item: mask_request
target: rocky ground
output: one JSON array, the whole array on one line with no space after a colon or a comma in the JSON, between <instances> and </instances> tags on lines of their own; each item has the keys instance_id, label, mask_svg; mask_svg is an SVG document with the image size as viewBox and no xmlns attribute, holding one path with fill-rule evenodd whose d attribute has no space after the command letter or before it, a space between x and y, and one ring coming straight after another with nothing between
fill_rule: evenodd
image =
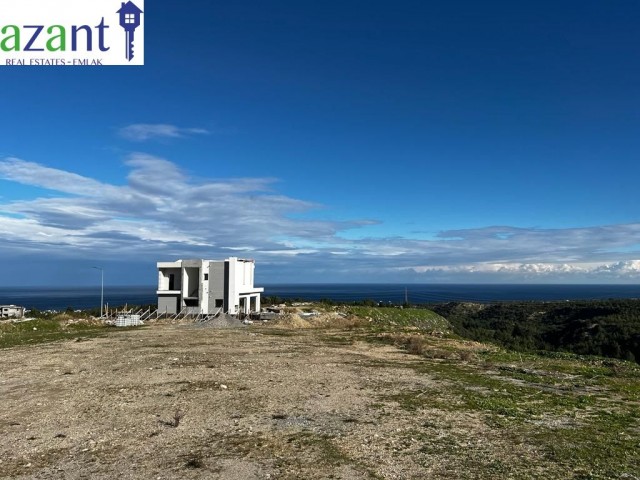
<instances>
[{"instance_id":1,"label":"rocky ground","mask_svg":"<svg viewBox=\"0 0 640 480\"><path fill-rule=\"evenodd\" d=\"M567 443L563 432L592 428L591 417L600 412L601 385L577 378L575 372L555 374L551 382L540 369L510 371L513 358L487 362L487 346L438 338L406 343L415 354L389 342L385 334L326 329L295 330L258 327L219 330L186 325L156 325L150 328L113 331L106 336L2 349L0 355L0 477L7 478L300 479L549 478L638 478L639 427L628 397L617 400L608 394L607 410L629 420L614 434L620 443L613 467L596 461L588 444L566 451L554 441ZM562 390L568 385L579 385L579 390Z\"/></svg>"}]
</instances>

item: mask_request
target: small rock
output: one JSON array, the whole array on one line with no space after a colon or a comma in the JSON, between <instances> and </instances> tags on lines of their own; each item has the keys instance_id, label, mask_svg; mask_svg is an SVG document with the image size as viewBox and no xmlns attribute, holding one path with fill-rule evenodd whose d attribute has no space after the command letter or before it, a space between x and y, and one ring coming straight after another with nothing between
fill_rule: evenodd
<instances>
[{"instance_id":1,"label":"small rock","mask_svg":"<svg viewBox=\"0 0 640 480\"><path fill-rule=\"evenodd\" d=\"M228 389L227 385L223 384L220 384L220 389L225 390L227 390Z\"/></svg>"}]
</instances>

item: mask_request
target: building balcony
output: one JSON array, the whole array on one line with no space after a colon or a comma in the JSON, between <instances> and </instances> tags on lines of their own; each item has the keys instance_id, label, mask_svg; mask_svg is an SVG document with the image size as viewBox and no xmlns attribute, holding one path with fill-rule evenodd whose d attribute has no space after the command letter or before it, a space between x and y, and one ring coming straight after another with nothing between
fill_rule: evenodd
<instances>
[{"instance_id":1,"label":"building balcony","mask_svg":"<svg viewBox=\"0 0 640 480\"><path fill-rule=\"evenodd\" d=\"M260 287L246 288L240 287L238 291L239 294L242 295L253 294L262 293L264 292L264 288Z\"/></svg>"}]
</instances>

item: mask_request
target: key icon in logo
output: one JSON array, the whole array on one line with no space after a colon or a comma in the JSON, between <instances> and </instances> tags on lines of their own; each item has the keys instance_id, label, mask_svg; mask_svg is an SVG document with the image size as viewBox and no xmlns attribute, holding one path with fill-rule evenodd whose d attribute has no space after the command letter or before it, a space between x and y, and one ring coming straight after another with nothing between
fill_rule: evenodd
<instances>
[{"instance_id":1,"label":"key icon in logo","mask_svg":"<svg viewBox=\"0 0 640 480\"><path fill-rule=\"evenodd\" d=\"M141 21L140 15L144 12L129 0L128 2L122 4L121 8L116 12L120 14L119 21L120 25L125 30L126 38L126 49L125 56L130 61L134 58L134 53L133 49L134 45L134 37L135 29L140 25Z\"/></svg>"}]
</instances>

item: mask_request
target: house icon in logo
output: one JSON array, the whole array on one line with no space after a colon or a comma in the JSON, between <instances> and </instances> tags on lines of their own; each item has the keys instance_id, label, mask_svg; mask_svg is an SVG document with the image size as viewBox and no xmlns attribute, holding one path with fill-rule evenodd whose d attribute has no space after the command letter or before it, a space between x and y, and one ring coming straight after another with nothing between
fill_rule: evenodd
<instances>
[{"instance_id":1,"label":"house icon in logo","mask_svg":"<svg viewBox=\"0 0 640 480\"><path fill-rule=\"evenodd\" d=\"M125 55L128 61L132 60L134 56L133 47L135 29L141 24L141 14L144 12L132 2L129 1L125 3L123 1L121 8L115 13L119 13L119 25L125 30L126 40L126 48Z\"/></svg>"}]
</instances>

